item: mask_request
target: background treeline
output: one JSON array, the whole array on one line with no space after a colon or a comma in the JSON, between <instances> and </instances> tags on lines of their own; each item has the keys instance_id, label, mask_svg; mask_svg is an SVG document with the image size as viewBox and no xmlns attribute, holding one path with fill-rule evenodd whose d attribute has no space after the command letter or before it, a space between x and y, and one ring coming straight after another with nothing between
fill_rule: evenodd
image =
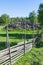
<instances>
[{"instance_id":1,"label":"background treeline","mask_svg":"<svg viewBox=\"0 0 43 65\"><path fill-rule=\"evenodd\" d=\"M34 22L35 20L35 23L38 23L37 17L35 11L34 11L30 12L30 13L28 17L12 17L12 19L9 15L5 14L2 14L0 18L0 24L6 24L6 20L8 23L18 22L25 21L30 22Z\"/></svg>"},{"instance_id":2,"label":"background treeline","mask_svg":"<svg viewBox=\"0 0 43 65\"><path fill-rule=\"evenodd\" d=\"M9 15L5 14L2 14L0 17L0 24L6 24L6 22L10 23L15 22L26 21L37 24L40 23L43 27L43 3L41 4L40 4L37 12L38 12L36 15L35 11L30 12L29 16L27 17L12 17L12 19Z\"/></svg>"}]
</instances>

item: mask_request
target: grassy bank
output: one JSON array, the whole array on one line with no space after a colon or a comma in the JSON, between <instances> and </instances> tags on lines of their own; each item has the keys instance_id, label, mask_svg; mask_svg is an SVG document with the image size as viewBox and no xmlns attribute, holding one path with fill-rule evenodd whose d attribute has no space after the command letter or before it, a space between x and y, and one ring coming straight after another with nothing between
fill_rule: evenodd
<instances>
[{"instance_id":1,"label":"grassy bank","mask_svg":"<svg viewBox=\"0 0 43 65\"><path fill-rule=\"evenodd\" d=\"M25 35L25 29L20 29L16 28L18 29L10 29L8 32L9 36L9 40L10 46L12 46L18 43L19 42L20 42L24 41ZM6 44L6 30L3 29L3 27L1 27L0 32L0 50L1 50L7 47ZM27 29L26 30L26 38L27 40L32 38L32 36L33 30ZM34 33L36 37L37 31L38 30L34 30Z\"/></svg>"},{"instance_id":2,"label":"grassy bank","mask_svg":"<svg viewBox=\"0 0 43 65\"><path fill-rule=\"evenodd\" d=\"M14 65L43 65L43 48L34 48L29 52L24 55L26 56L22 56Z\"/></svg>"}]
</instances>

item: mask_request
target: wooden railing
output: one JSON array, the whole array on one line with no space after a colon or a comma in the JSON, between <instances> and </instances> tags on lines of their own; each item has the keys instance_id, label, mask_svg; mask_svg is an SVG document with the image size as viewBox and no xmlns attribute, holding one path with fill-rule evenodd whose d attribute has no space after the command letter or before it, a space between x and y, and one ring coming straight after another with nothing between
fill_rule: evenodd
<instances>
[{"instance_id":1,"label":"wooden railing","mask_svg":"<svg viewBox=\"0 0 43 65\"><path fill-rule=\"evenodd\" d=\"M12 47L10 47L10 56L12 57L9 57L9 55L8 48L4 50L0 51L0 65L10 65L10 61L11 59L11 64L15 63L18 58L23 55L24 55L24 49L25 51L25 53L32 49L32 43L33 43L31 38L31 41L26 41L25 43L25 50L24 48L24 42L21 43L23 44L19 44Z\"/></svg>"}]
</instances>

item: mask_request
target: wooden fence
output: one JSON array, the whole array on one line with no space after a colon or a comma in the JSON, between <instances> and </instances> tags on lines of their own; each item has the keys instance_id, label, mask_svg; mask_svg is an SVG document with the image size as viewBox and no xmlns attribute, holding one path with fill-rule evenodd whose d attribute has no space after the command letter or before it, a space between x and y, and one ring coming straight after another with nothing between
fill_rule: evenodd
<instances>
[{"instance_id":1,"label":"wooden fence","mask_svg":"<svg viewBox=\"0 0 43 65\"><path fill-rule=\"evenodd\" d=\"M10 47L10 56L9 56L9 51L8 51L8 48L4 50L0 51L0 65L10 65L10 60L11 60L11 65L16 62L17 59L21 56L24 55L24 50L25 50L25 53L32 49L32 40L31 41L27 41L25 42L25 48L24 48L24 42L22 42L22 44L18 44L12 47ZM11 56L11 57L10 57Z\"/></svg>"}]
</instances>

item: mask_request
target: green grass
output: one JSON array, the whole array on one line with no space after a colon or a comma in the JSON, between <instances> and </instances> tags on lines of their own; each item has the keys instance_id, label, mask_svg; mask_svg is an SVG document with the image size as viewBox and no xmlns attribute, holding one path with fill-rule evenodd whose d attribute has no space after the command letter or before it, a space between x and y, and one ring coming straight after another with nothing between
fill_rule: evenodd
<instances>
[{"instance_id":1,"label":"green grass","mask_svg":"<svg viewBox=\"0 0 43 65\"><path fill-rule=\"evenodd\" d=\"M12 46L18 43L19 42L25 41L24 40L25 30L24 29L20 29L16 28L18 29L10 29L8 32L9 36L9 40L10 46ZM6 44L6 30L2 28L5 26L1 26L0 29L0 50L5 49L7 47ZM32 33L33 31L29 29L26 29L26 38L27 40L32 38ZM37 30L34 31L35 37L37 33Z\"/></svg>"},{"instance_id":2,"label":"green grass","mask_svg":"<svg viewBox=\"0 0 43 65\"><path fill-rule=\"evenodd\" d=\"M13 64L16 65L43 65L43 48L34 48L29 52L24 55L26 56L22 56L16 63Z\"/></svg>"}]
</instances>

